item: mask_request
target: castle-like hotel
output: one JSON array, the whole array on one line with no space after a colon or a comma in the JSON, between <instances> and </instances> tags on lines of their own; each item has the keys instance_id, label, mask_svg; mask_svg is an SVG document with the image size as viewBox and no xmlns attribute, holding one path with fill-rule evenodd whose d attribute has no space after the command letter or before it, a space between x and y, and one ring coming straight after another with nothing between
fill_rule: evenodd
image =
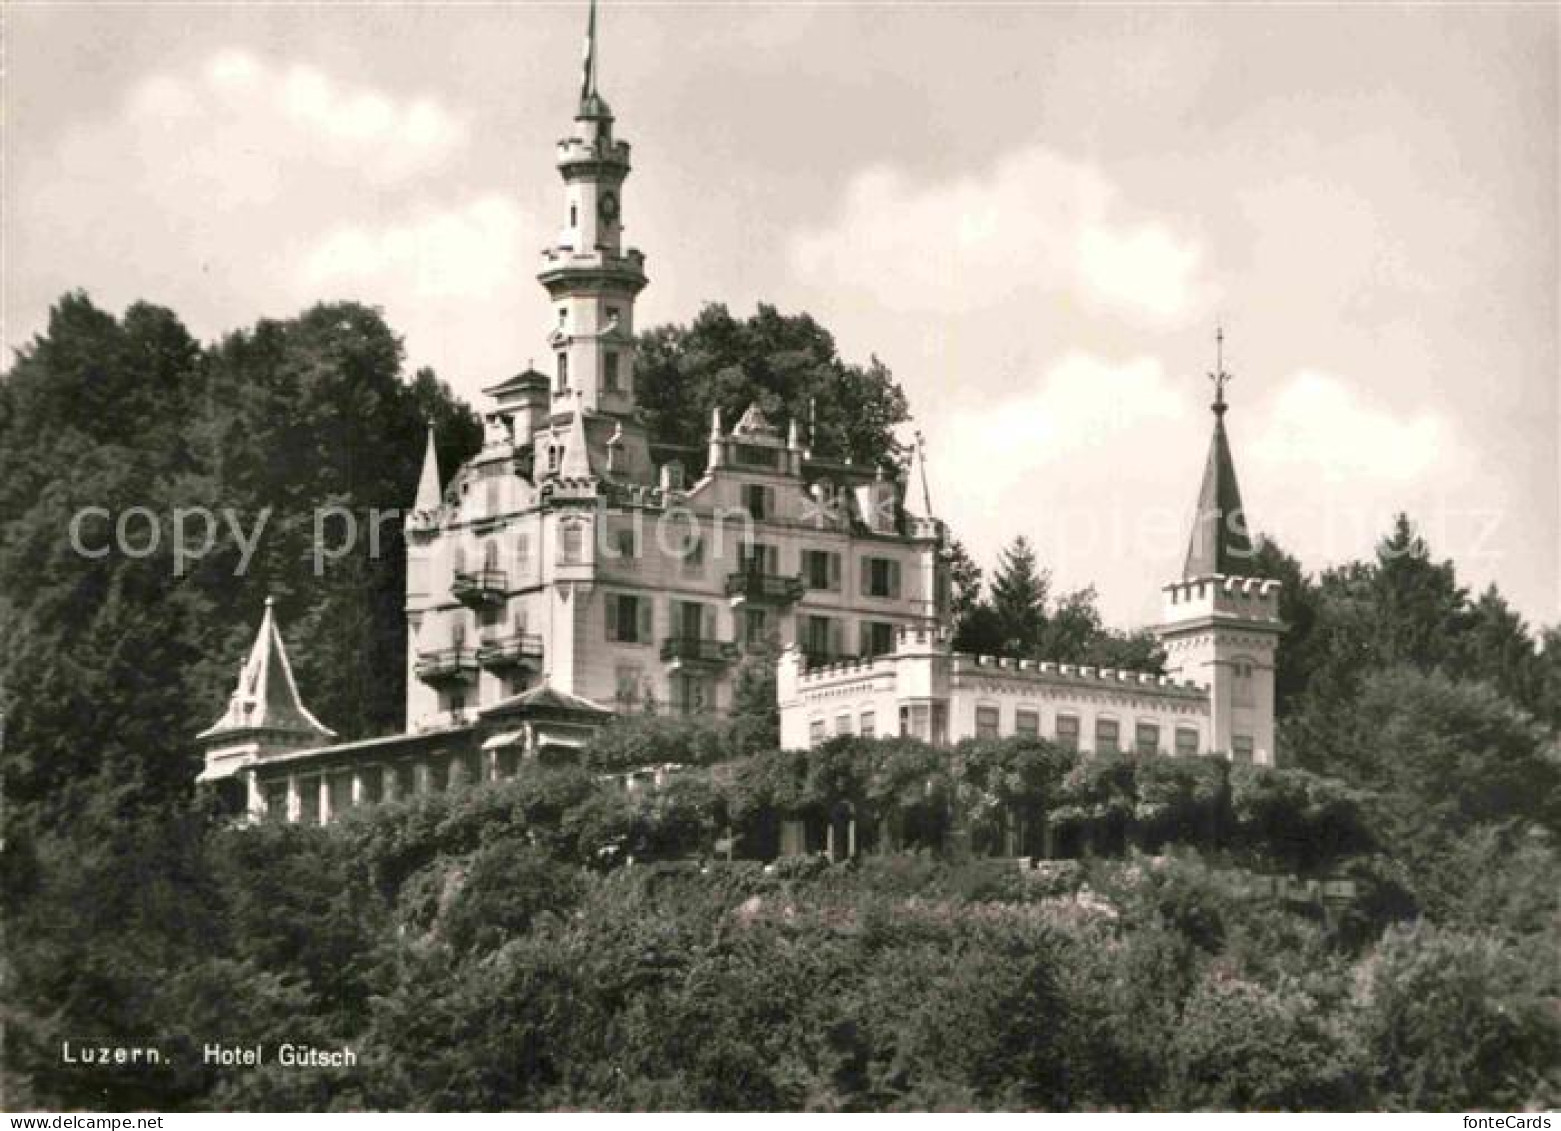
<instances>
[{"instance_id":1,"label":"castle-like hotel","mask_svg":"<svg viewBox=\"0 0 1561 1131\"><path fill-rule=\"evenodd\" d=\"M1039 735L1085 751L1126 750L1149 756L1213 752L1267 764L1274 759L1273 661L1279 635L1278 583L1240 577L1251 552L1224 423L1223 372L1217 373L1213 434L1182 578L1165 587L1165 617L1157 631L1169 655L1166 676L952 653L945 527L930 511L919 447L903 482L811 452L795 419L780 427L753 406L731 425L714 415L704 456L659 446L636 412L634 301L647 282L644 255L621 241L630 152L596 83L594 8L574 132L557 145L566 220L539 273L557 319L548 338L551 374L529 370L490 387L483 448L442 486L431 433L412 515L407 523L406 732L343 744L302 705L270 603L225 715L199 737L206 761L199 780L233 792L251 816L321 824L350 807L511 776L522 759L572 758L615 712L714 714L731 709L735 674L746 656L782 648L777 680L783 747L806 747L834 734L907 735L944 745L970 736Z\"/></svg>"}]
</instances>

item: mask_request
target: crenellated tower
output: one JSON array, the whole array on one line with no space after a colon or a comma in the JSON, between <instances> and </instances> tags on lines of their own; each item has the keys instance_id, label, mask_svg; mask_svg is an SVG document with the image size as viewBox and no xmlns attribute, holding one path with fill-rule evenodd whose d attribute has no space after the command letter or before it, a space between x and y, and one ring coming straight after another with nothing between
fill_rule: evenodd
<instances>
[{"instance_id":1,"label":"crenellated tower","mask_svg":"<svg viewBox=\"0 0 1561 1131\"><path fill-rule=\"evenodd\" d=\"M579 409L628 417L634 409L634 301L647 282L642 252L623 248L623 185L630 171L630 145L614 137L612 111L597 88L598 65L595 0L590 9L579 103L572 134L558 143L557 166L565 184L565 222L554 245L544 251L544 265L538 277L552 298L555 321L548 336L553 352L554 412Z\"/></svg>"},{"instance_id":2,"label":"crenellated tower","mask_svg":"<svg viewBox=\"0 0 1561 1131\"><path fill-rule=\"evenodd\" d=\"M1224 391L1231 377L1223 368L1223 333L1216 332L1216 370L1209 375L1215 386L1214 425L1180 581L1165 586L1164 622L1155 630L1167 653L1167 674L1207 686L1210 696L1209 748L1238 760L1272 765L1275 759L1274 664L1278 641L1284 630L1279 611L1280 581L1253 578L1255 553L1241 499L1225 423L1227 408Z\"/></svg>"}]
</instances>

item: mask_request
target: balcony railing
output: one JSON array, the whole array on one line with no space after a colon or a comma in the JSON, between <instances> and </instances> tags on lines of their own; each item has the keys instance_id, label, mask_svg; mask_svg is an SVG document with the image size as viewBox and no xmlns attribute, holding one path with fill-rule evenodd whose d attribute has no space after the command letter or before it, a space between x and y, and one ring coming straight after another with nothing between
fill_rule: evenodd
<instances>
[{"instance_id":1,"label":"balcony railing","mask_svg":"<svg viewBox=\"0 0 1561 1131\"><path fill-rule=\"evenodd\" d=\"M706 638L688 637L669 637L662 640L661 655L662 660L675 666L698 667L716 667L725 665L736 659L737 646L729 642Z\"/></svg>"},{"instance_id":2,"label":"balcony railing","mask_svg":"<svg viewBox=\"0 0 1561 1131\"><path fill-rule=\"evenodd\" d=\"M415 667L417 677L432 686L443 683L470 682L476 678L478 667L476 651L469 647L460 646L426 651L419 654Z\"/></svg>"},{"instance_id":3,"label":"balcony railing","mask_svg":"<svg viewBox=\"0 0 1561 1131\"><path fill-rule=\"evenodd\" d=\"M800 577L770 574L751 571L741 571L727 575L726 594L733 604L749 602L778 605L791 604L800 599L804 591L804 583Z\"/></svg>"},{"instance_id":4,"label":"balcony railing","mask_svg":"<svg viewBox=\"0 0 1561 1131\"><path fill-rule=\"evenodd\" d=\"M528 633L514 633L484 642L478 652L478 662L482 667L491 671L511 669L540 663L543 655L543 641L541 635Z\"/></svg>"},{"instance_id":5,"label":"balcony railing","mask_svg":"<svg viewBox=\"0 0 1561 1131\"><path fill-rule=\"evenodd\" d=\"M452 584L452 595L463 604L473 608L502 603L507 593L507 577L504 570L489 567L475 570L461 570L456 572Z\"/></svg>"}]
</instances>

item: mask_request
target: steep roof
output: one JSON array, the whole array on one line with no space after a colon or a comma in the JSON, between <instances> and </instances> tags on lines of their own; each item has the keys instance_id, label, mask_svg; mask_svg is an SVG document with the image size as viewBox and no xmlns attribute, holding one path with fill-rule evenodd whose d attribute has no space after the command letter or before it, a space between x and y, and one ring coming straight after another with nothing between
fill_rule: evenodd
<instances>
[{"instance_id":1,"label":"steep roof","mask_svg":"<svg viewBox=\"0 0 1561 1131\"><path fill-rule=\"evenodd\" d=\"M1213 575L1244 576L1250 568L1253 551L1248 522L1243 507L1224 421L1227 406L1222 392L1229 376L1221 368L1213 376L1216 386L1216 399L1211 407L1215 421L1196 507L1182 577L1189 580Z\"/></svg>"},{"instance_id":2,"label":"steep roof","mask_svg":"<svg viewBox=\"0 0 1561 1131\"><path fill-rule=\"evenodd\" d=\"M197 737L202 740L233 732L265 729L332 738L337 734L319 722L302 704L274 615L272 598L268 597L259 631L247 659L241 669L237 686L222 717L210 728Z\"/></svg>"}]
</instances>

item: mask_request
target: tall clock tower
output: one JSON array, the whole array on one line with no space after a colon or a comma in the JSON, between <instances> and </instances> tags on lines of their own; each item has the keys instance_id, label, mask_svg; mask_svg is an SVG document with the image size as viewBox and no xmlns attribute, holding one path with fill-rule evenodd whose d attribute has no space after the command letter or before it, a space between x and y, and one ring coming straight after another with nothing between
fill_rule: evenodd
<instances>
[{"instance_id":1,"label":"tall clock tower","mask_svg":"<svg viewBox=\"0 0 1561 1131\"><path fill-rule=\"evenodd\" d=\"M647 283L642 252L622 247L624 182L630 170L630 145L613 137L613 114L597 88L596 10L593 0L588 23L579 105L572 135L559 142L557 166L565 183L564 224L554 245L546 250L539 278L552 299L554 321L548 338L553 351L552 381L555 409L577 408L628 417L635 405L634 324L633 309L636 296Z\"/></svg>"}]
</instances>

